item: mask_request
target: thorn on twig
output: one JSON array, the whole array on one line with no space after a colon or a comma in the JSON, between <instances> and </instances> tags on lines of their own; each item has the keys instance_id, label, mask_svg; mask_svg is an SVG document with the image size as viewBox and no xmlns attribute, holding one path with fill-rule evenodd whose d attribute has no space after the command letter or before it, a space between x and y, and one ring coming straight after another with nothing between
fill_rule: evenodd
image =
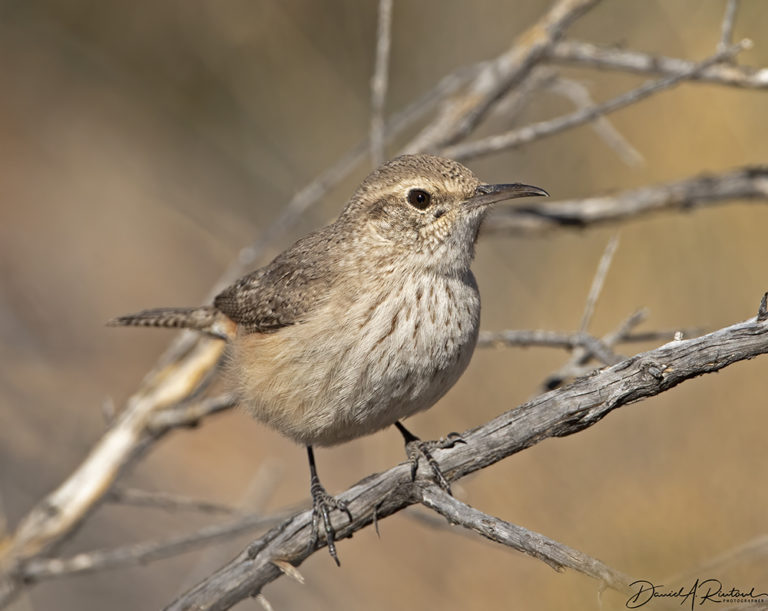
<instances>
[{"instance_id":1,"label":"thorn on twig","mask_svg":"<svg viewBox=\"0 0 768 611\"><path fill-rule=\"evenodd\" d=\"M761 300L757 315L757 322L763 322L768 319L768 292L765 292Z\"/></svg>"},{"instance_id":2,"label":"thorn on twig","mask_svg":"<svg viewBox=\"0 0 768 611\"><path fill-rule=\"evenodd\" d=\"M273 611L273 607L269 602L263 595L263 594L259 592L254 597L261 605L265 611Z\"/></svg>"},{"instance_id":3,"label":"thorn on twig","mask_svg":"<svg viewBox=\"0 0 768 611\"><path fill-rule=\"evenodd\" d=\"M287 576L293 579L299 583L303 585L305 583L305 579L301 573L290 562L283 560L277 559L273 559L271 562Z\"/></svg>"},{"instance_id":4,"label":"thorn on twig","mask_svg":"<svg viewBox=\"0 0 768 611\"><path fill-rule=\"evenodd\" d=\"M101 405L101 410L103 419L106 427L109 428L111 427L114 421L116 414L116 409L114 401L111 396L107 396L103 401Z\"/></svg>"}]
</instances>

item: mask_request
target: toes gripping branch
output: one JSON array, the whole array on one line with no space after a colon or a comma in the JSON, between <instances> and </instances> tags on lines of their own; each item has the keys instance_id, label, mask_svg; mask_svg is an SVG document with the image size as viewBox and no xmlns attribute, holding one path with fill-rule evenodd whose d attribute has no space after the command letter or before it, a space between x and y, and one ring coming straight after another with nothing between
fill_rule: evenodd
<instances>
[{"instance_id":1,"label":"toes gripping branch","mask_svg":"<svg viewBox=\"0 0 768 611\"><path fill-rule=\"evenodd\" d=\"M430 452L436 449L445 449L454 447L458 443L465 443L458 433L451 433L446 437L442 439L434 441L424 441L414 435L399 422L395 422L395 425L404 437L406 452L411 465L411 478L415 481L419 463L422 458L426 460L430 467L439 486L450 494L451 494L450 484L443 474L439 465Z\"/></svg>"},{"instance_id":2,"label":"toes gripping branch","mask_svg":"<svg viewBox=\"0 0 768 611\"><path fill-rule=\"evenodd\" d=\"M351 524L352 516L346 503L330 496L320 482L316 468L312 446L307 446L310 469L310 489L313 505L311 538L308 546L309 550L315 550L319 541L319 535L320 519L322 519L328 550L335 563L340 566L335 544L335 533L329 513L334 509L345 512Z\"/></svg>"}]
</instances>

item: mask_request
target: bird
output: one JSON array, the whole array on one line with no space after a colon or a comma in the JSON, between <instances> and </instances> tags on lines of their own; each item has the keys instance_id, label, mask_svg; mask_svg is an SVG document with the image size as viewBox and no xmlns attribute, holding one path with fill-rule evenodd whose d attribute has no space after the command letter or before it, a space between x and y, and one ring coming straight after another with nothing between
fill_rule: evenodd
<instances>
[{"instance_id":1,"label":"bird","mask_svg":"<svg viewBox=\"0 0 768 611\"><path fill-rule=\"evenodd\" d=\"M469 363L477 341L481 307L478 286L470 268L481 223L494 203L529 196L548 196L542 188L520 183L487 184L458 161L427 154L399 155L371 172L362 182L334 222L303 237L267 265L241 278L216 296L210 306L150 309L112 319L108 325L188 328L229 341L228 366L237 399L253 417L306 448L309 465L312 506L312 549L318 545L321 518L327 547L334 561L339 565L330 513L337 509L353 520L347 504L327 493L318 476L313 447L337 445L394 425L403 436L414 480L421 457L427 461L438 484L450 492L450 487L430 451L464 441L455 433L437 441L423 441L407 429L401 421L434 405L457 381Z\"/></svg>"}]
</instances>

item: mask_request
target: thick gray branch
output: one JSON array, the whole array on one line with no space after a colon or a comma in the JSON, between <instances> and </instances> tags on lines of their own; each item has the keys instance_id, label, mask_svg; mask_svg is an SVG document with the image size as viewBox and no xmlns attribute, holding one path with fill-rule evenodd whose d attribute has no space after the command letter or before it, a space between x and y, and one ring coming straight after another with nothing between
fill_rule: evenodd
<instances>
[{"instance_id":1,"label":"thick gray branch","mask_svg":"<svg viewBox=\"0 0 768 611\"><path fill-rule=\"evenodd\" d=\"M434 455L447 478L452 481L481 469L550 437L566 436L595 424L614 409L658 394L696 376L721 370L729 365L768 352L768 323L752 319L691 340L676 341L635 356L564 387L541 395L521 406L506 412L489 422L462 434L466 444L459 444L449 450L436 450ZM267 584L283 573L271 560L280 559L299 566L312 552L307 549L310 535L311 512L305 511L290 518L267 533L227 565L172 603L168 609L226 609L246 597L257 594ZM371 523L375 516L382 518L420 501L422 496L417 483L410 482L409 465L401 464L383 473L367 478L338 496L348 504L353 516L351 525L344 516L333 515L339 538L345 538ZM419 477L429 476L425 470Z\"/></svg>"}]
</instances>

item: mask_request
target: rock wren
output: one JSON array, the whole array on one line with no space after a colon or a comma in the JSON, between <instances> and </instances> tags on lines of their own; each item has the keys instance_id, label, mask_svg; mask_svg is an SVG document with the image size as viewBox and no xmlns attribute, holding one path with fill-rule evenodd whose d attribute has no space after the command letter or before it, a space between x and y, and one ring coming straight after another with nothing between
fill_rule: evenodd
<instances>
[{"instance_id":1,"label":"rock wren","mask_svg":"<svg viewBox=\"0 0 768 611\"><path fill-rule=\"evenodd\" d=\"M492 203L519 197L548 195L543 189L523 184L483 184L470 170L455 161L428 155L403 155L383 164L363 181L335 222L301 239L266 266L246 276L219 294L211 307L153 309L114 319L108 324L189 328L231 340L230 368L240 401L254 417L307 448L313 504L313 548L318 542L319 522L322 517L329 552L338 564L329 512L337 508L352 518L346 505L328 494L318 479L312 447L338 444L395 425L404 436L414 478L420 456L429 463L440 486L449 486L429 452L436 447L451 447L457 437L427 443L410 433L399 421L434 405L455 383L470 361L478 335L480 296L470 265L479 228Z\"/></svg>"}]
</instances>

